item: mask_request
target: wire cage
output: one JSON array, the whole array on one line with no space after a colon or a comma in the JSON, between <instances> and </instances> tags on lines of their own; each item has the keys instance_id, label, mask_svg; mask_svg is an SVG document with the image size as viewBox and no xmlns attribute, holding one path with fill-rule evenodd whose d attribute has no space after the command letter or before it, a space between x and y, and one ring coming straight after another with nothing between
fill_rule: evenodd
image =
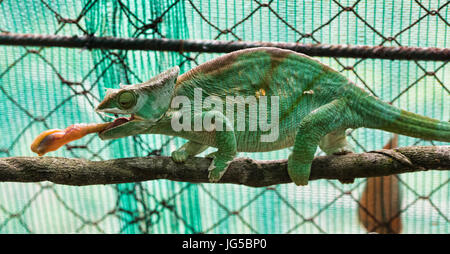
<instances>
[{"instance_id":1,"label":"wire cage","mask_svg":"<svg viewBox=\"0 0 450 254\"><path fill-rule=\"evenodd\" d=\"M388 1L338 0L323 1L301 0L286 1L244 0L227 1L223 0L42 0L26 1L0 0L0 35L29 34L47 37L64 36L68 38L88 38L76 47L70 46L47 47L37 44L0 45L0 157L35 156L29 149L31 141L43 130L63 127L76 123L102 122L109 120L93 111L105 94L105 88L118 88L119 84L130 84L142 82L173 66L180 66L181 73L224 53L213 46L190 50L135 50L129 44L140 39L161 39L162 47L167 47L163 40L184 40L247 43L296 43L300 45L336 45L403 48L408 47L419 48L402 59L395 57L392 52L374 56L325 53L319 50L315 58L340 72L369 93L400 108L433 118L448 121L450 113L449 57L441 52L449 45L449 1ZM27 183L0 182L0 233L366 233L387 226L378 221L376 228L367 229L361 221L363 194L369 179L357 179L350 185L333 180L311 181L307 187L297 187L291 183L259 188L228 184L206 184L160 180L133 183L74 187L47 182ZM379 191L396 189L397 212L390 222L401 220L401 230L386 233L450 233L450 188L448 171L428 171L392 176ZM83 158L96 161L120 158L168 155L187 140L160 135L141 135L104 142L92 135L69 144L50 155L71 158ZM382 149L394 134L372 129L356 129L348 132L348 139L358 152ZM239 156L262 160L286 159L291 149L260 153L240 153ZM96 47L95 38L130 38L120 49ZM442 143L398 135L398 146L447 145ZM419 58L420 50L429 47L441 49L432 59ZM375 203L393 207L394 198ZM366 215L369 219L378 220L378 216ZM433 53L426 49L424 55ZM214 150L208 149L201 156ZM324 155L319 149L316 155Z\"/></svg>"}]
</instances>

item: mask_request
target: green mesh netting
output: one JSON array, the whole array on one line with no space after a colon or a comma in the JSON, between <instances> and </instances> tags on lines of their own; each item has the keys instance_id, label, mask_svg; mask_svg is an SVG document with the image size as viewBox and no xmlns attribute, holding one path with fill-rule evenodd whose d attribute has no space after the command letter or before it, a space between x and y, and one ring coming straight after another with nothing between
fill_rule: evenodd
<instances>
[{"instance_id":1,"label":"green mesh netting","mask_svg":"<svg viewBox=\"0 0 450 254\"><path fill-rule=\"evenodd\" d=\"M449 1L295 1L155 0L151 1L131 0L44 0L28 1L0 0L0 32L70 35L86 35L147 38L201 39L369 45L436 47L449 47ZM249 188L244 186L182 183L163 180L139 183L99 186L73 187L48 183L0 183L0 233L298 233L366 233L357 218L359 199L366 183L366 179L358 179L354 184L343 185L337 181L311 181L307 187L299 188L292 184L273 186L269 188ZM44 130L52 128L63 128L74 123L107 121L92 110L105 94L105 88L118 87L119 83L129 84L143 81L172 66L179 65L183 72L220 54L107 50L84 50L76 49L0 46L0 156L34 156L28 147L34 137ZM448 121L450 113L449 66L445 62L397 61L322 57L317 59L340 71L354 82L382 99L406 110ZM401 215L404 233L450 233L450 188L448 172L425 172L398 176L402 193ZM54 152L51 156L75 157L98 160L135 156L168 155L186 140L158 135L144 135L105 142L93 134ZM358 152L380 149L391 138L391 134L377 130L357 129L350 134L349 139ZM239 155L259 159L287 159L289 149L265 153L243 153ZM400 136L399 146L444 144Z\"/></svg>"}]
</instances>

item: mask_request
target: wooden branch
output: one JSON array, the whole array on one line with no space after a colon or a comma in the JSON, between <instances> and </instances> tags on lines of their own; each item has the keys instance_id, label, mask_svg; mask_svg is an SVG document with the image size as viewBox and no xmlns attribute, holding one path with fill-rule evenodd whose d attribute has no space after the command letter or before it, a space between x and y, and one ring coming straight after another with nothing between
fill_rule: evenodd
<instances>
[{"instance_id":1,"label":"wooden branch","mask_svg":"<svg viewBox=\"0 0 450 254\"><path fill-rule=\"evenodd\" d=\"M100 161L90 161L82 159L76 159L49 157L9 157L0 159L0 182L32 182L49 181L60 184L82 186L80 185L112 184L145 181L159 179L198 183L207 183L208 167L210 163L210 159L194 157L183 164L174 163L170 157L148 157L128 158ZM416 146L399 148L391 150L380 150L366 153L316 157L313 161L310 180L323 179L346 179L371 177L429 170L450 170L450 146ZM247 158L237 158L231 164L227 172L223 177L220 183L230 183L258 187L287 183L291 182L287 173L287 160L257 161Z\"/></svg>"}]
</instances>

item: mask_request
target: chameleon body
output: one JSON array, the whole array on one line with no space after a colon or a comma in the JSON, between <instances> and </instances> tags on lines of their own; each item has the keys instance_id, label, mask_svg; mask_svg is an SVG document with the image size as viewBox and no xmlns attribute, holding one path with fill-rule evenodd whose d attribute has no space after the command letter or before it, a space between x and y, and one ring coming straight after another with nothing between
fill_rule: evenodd
<instances>
[{"instance_id":1,"label":"chameleon body","mask_svg":"<svg viewBox=\"0 0 450 254\"><path fill-rule=\"evenodd\" d=\"M396 108L370 95L333 69L306 55L283 49L265 47L236 51L217 58L200 65L180 76L178 66L170 69L141 84L130 85L108 91L104 99L96 108L97 112L133 115L127 122L104 130L98 134L104 140L140 134L161 134L181 137L190 140L172 154L172 158L180 163L210 147L215 147L219 150L208 156L213 158L209 173L210 182L218 182L237 152L261 152L275 150L293 146L293 150L288 160L288 172L293 182L299 185L306 185L309 178L311 164L318 146L328 154L346 153L353 151L345 137L345 129L364 127L378 129L424 139L450 142L450 123L425 117ZM278 97L278 138L270 142L261 142L261 136L269 133L258 129L250 131L248 124L252 109L251 104L235 100L236 105L246 109L245 119L246 125L244 130L237 128L237 121L212 107L199 110L171 107L171 101L178 96L184 96L194 101L195 89L201 89L203 101L211 95L225 103L228 96L256 97L257 104L265 96L267 100L267 112L274 108L270 102L273 95ZM194 131L175 131L172 127L172 120L187 110L192 112L192 125L207 118L214 118L215 127L222 126L224 131L205 129Z\"/></svg>"}]
</instances>

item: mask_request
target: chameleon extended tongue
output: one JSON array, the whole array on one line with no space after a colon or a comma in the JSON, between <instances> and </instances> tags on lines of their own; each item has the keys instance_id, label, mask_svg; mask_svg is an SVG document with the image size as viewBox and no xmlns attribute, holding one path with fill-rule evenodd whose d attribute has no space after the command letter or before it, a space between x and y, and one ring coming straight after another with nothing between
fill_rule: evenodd
<instances>
[{"instance_id":1,"label":"chameleon extended tongue","mask_svg":"<svg viewBox=\"0 0 450 254\"><path fill-rule=\"evenodd\" d=\"M70 142L81 138L88 134L102 131L112 125L109 123L101 123L99 124L75 124L70 126L65 129L54 129L45 131L38 135L35 139L31 145L31 150L41 156L48 152L57 150L62 146ZM123 121L122 119L117 122Z\"/></svg>"}]
</instances>

